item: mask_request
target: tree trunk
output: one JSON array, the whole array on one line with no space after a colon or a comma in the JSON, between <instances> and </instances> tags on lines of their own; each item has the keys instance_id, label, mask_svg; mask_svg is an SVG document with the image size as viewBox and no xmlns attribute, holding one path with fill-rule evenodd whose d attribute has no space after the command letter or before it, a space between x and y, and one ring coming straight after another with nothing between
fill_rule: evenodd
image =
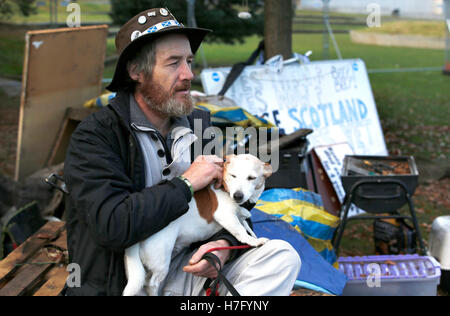
<instances>
[{"instance_id":1,"label":"tree trunk","mask_svg":"<svg viewBox=\"0 0 450 316\"><path fill-rule=\"evenodd\" d=\"M265 28L264 32L265 44L265 56L266 60L276 55L281 54L285 60L292 57L292 30L293 8L292 0L265 0Z\"/></svg>"}]
</instances>

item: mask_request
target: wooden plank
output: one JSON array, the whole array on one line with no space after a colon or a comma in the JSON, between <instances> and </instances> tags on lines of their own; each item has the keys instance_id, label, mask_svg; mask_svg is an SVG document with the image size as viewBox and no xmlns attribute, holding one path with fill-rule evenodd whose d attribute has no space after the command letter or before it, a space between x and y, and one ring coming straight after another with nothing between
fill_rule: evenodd
<instances>
[{"instance_id":1,"label":"wooden plank","mask_svg":"<svg viewBox=\"0 0 450 316\"><path fill-rule=\"evenodd\" d=\"M19 268L18 264L22 264L34 255L40 248L51 240L59 236L59 235L65 226L65 222L49 222L46 224L33 235L29 238L16 249L0 262L0 282L8 278Z\"/></svg>"},{"instance_id":2,"label":"wooden plank","mask_svg":"<svg viewBox=\"0 0 450 316\"><path fill-rule=\"evenodd\" d=\"M52 274L45 284L43 284L41 288L34 293L33 296L56 296L60 295L65 285L67 278L69 274L66 270L66 266L55 267L57 268L52 269L51 274Z\"/></svg>"},{"instance_id":3,"label":"wooden plank","mask_svg":"<svg viewBox=\"0 0 450 316\"><path fill-rule=\"evenodd\" d=\"M53 267L53 264L46 263L50 261L45 251L42 248L38 255L29 263L25 263L26 268L21 270L21 273L18 274L1 289L0 290L0 296L18 296L22 295L28 291L49 269Z\"/></svg>"},{"instance_id":4,"label":"wooden plank","mask_svg":"<svg viewBox=\"0 0 450 316\"><path fill-rule=\"evenodd\" d=\"M70 122L68 118L66 113L65 117L63 120L56 139L55 144L51 150L50 156L47 162L47 166L55 165L59 155L60 155L60 149L61 147L65 147L69 144L70 136L74 130L71 126L70 131L68 131L68 126Z\"/></svg>"},{"instance_id":5,"label":"wooden plank","mask_svg":"<svg viewBox=\"0 0 450 316\"><path fill-rule=\"evenodd\" d=\"M63 230L59 235L59 237L55 240L48 243L48 246L53 246L59 249L64 251L67 250L67 230Z\"/></svg>"},{"instance_id":6,"label":"wooden plank","mask_svg":"<svg viewBox=\"0 0 450 316\"><path fill-rule=\"evenodd\" d=\"M101 92L103 71L107 36L107 25L89 27L71 28L44 30L27 32L26 41L19 123L15 176L15 180L21 180L32 173L45 167L47 163L56 140L67 108L82 108L85 101L98 96Z\"/></svg>"},{"instance_id":7,"label":"wooden plank","mask_svg":"<svg viewBox=\"0 0 450 316\"><path fill-rule=\"evenodd\" d=\"M308 159L310 163L309 168L307 175L307 187L308 189L321 195L325 211L335 216L339 216L341 205L337 195L332 184L327 175L319 159L314 151L311 151L309 155Z\"/></svg>"},{"instance_id":8,"label":"wooden plank","mask_svg":"<svg viewBox=\"0 0 450 316\"><path fill-rule=\"evenodd\" d=\"M56 139L55 143L52 148L50 156L46 164L48 166L52 166L64 161L67 148L70 141L71 136L73 132L81 121L91 114L99 109L90 109L84 108L80 109L74 108L69 108L67 110Z\"/></svg>"},{"instance_id":9,"label":"wooden plank","mask_svg":"<svg viewBox=\"0 0 450 316\"><path fill-rule=\"evenodd\" d=\"M11 275L10 279L3 282L0 292L0 296L10 296L27 295L31 294L43 283L47 284L46 288L42 289L41 295L58 295L64 286L65 278L61 278L62 272L58 272L59 268L65 269L65 262L67 258L67 237L66 230L61 231L61 226L64 230L64 222L50 222L47 226L40 230L22 245L29 250L32 248L26 245L36 241L35 245L41 244L41 247L30 256L26 255L28 258L25 262L22 257L20 260L15 260L15 265L8 274ZM21 252L18 247L11 255L21 257ZM64 265L57 266L62 263ZM9 264L13 263L10 260Z\"/></svg>"}]
</instances>

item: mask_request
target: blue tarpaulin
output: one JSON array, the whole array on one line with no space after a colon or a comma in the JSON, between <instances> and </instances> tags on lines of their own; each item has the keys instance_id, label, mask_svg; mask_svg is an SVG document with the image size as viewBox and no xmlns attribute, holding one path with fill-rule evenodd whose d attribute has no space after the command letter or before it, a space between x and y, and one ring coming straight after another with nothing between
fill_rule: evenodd
<instances>
[{"instance_id":1,"label":"blue tarpaulin","mask_svg":"<svg viewBox=\"0 0 450 316\"><path fill-rule=\"evenodd\" d=\"M301 269L296 282L296 286L335 295L342 295L345 286L348 278L342 273L336 269L321 256L308 242L304 237L287 222L255 208L251 211L252 215L253 230L258 237L265 237L271 239L280 239L289 242L298 253L302 262Z\"/></svg>"}]
</instances>

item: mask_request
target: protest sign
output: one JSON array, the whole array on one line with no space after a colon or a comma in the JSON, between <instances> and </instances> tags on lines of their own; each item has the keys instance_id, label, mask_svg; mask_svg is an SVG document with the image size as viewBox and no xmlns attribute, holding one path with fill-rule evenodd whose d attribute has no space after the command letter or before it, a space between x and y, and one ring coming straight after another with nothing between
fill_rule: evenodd
<instances>
[{"instance_id":1,"label":"protest sign","mask_svg":"<svg viewBox=\"0 0 450 316\"><path fill-rule=\"evenodd\" d=\"M301 128L313 129L314 133L308 137L311 148L318 146L344 142L348 142L355 154L363 155L388 155L378 115L365 65L363 61L359 59L341 60L321 61L302 64L295 62L286 62L281 68L268 65L260 65L248 66L230 88L225 95L235 101L238 105L254 115L263 117L278 126L283 133L290 134ZM201 74L202 83L205 91L208 95L217 94L221 89L231 68L204 69Z\"/></svg>"}]
</instances>

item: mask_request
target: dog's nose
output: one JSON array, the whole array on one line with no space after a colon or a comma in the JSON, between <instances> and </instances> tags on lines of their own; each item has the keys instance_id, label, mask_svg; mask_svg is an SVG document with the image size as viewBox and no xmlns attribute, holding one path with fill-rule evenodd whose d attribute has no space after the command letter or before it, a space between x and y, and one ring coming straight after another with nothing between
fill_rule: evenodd
<instances>
[{"instance_id":1,"label":"dog's nose","mask_svg":"<svg viewBox=\"0 0 450 316\"><path fill-rule=\"evenodd\" d=\"M235 192L233 196L234 200L238 201L236 202L241 202L244 197L243 193L238 191L236 192Z\"/></svg>"}]
</instances>

